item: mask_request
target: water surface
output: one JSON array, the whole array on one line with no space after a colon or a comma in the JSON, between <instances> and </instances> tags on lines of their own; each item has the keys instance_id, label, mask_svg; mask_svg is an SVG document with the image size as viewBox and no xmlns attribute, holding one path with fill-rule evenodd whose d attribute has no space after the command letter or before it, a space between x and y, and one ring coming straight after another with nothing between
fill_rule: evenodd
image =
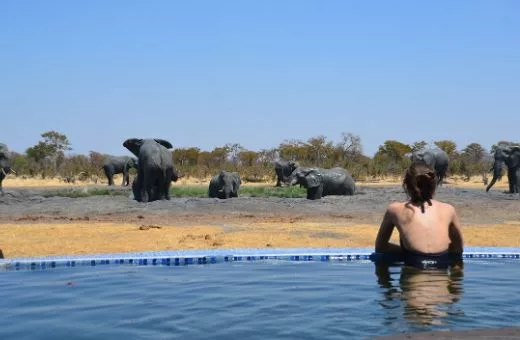
<instances>
[{"instance_id":1,"label":"water surface","mask_svg":"<svg viewBox=\"0 0 520 340\"><path fill-rule=\"evenodd\" d=\"M174 267L106 266L0 273L0 299L4 316L0 320L0 335L2 339L175 339L264 339L269 338L286 339L361 338L412 331L463 329L519 325L520 288L517 283L519 262L502 260L477 260L467 263L463 276L444 272L419 272L403 270L399 267L376 268L372 263L339 263L274 261L249 263L227 263Z\"/></svg>"}]
</instances>

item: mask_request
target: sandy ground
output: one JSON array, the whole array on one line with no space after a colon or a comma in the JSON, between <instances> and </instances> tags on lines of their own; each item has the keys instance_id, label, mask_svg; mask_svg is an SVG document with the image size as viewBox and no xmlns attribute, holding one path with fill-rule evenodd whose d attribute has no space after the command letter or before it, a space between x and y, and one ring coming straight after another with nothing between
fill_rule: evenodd
<instances>
[{"instance_id":1,"label":"sandy ground","mask_svg":"<svg viewBox=\"0 0 520 340\"><path fill-rule=\"evenodd\" d=\"M100 253L178 249L194 249L278 247L372 247L381 218L389 202L406 198L399 185L382 182L358 183L358 194L352 197L342 196L330 196L314 202L304 199L240 197L228 200L205 198L181 198L144 204L133 201L128 188L114 187L113 190L126 191L126 196L96 196L83 198L43 197L48 188L61 185L53 183L17 186L5 180L6 195L0 198L0 247L6 257ZM438 190L438 199L452 203L457 208L462 221L466 246L509 246L520 247L520 200L518 196L503 193L508 182L503 181L486 194L481 183L452 181Z\"/></svg>"},{"instance_id":2,"label":"sandy ground","mask_svg":"<svg viewBox=\"0 0 520 340\"><path fill-rule=\"evenodd\" d=\"M56 178L50 179L28 178L15 177L11 175L4 181L3 186L6 188L33 188L66 187L79 187L87 185L107 184L106 178L100 178L97 182L89 181L76 181L76 183L67 183L60 179ZM460 177L451 176L447 181L446 186L466 188L484 188L482 178L477 176L473 177L466 181ZM402 178L387 178L385 179L379 179L371 181L361 181L357 183L360 185L370 185L374 186L389 185L401 185ZM182 178L176 183L179 185L208 185L211 178L200 179L198 178ZM494 188L506 189L508 186L507 178L505 176L502 180L495 183ZM273 183L245 183L242 185L250 186L269 185ZM114 175L114 183L118 184L122 183L122 175Z\"/></svg>"}]
</instances>

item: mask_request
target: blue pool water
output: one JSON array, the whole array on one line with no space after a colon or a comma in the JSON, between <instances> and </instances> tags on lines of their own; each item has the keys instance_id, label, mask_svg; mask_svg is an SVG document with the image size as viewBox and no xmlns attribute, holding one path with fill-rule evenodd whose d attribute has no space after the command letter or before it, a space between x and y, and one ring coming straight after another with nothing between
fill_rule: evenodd
<instances>
[{"instance_id":1,"label":"blue pool water","mask_svg":"<svg viewBox=\"0 0 520 340\"><path fill-rule=\"evenodd\" d=\"M14 271L0 273L0 300L3 308L0 320L0 339L245 339L322 339L369 338L373 336L415 331L482 328L520 325L518 317L520 310L519 261L484 259L466 261L464 276L438 272L410 272L399 267L378 268L371 262L300 262L278 261L235 262L206 265L168 267L122 266L104 266L76 268L59 268L41 271Z\"/></svg>"}]
</instances>

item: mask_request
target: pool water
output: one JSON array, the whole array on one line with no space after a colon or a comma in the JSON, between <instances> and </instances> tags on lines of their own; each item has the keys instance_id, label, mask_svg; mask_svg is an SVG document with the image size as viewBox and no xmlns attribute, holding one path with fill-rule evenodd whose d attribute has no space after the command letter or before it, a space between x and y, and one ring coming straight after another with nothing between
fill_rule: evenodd
<instances>
[{"instance_id":1,"label":"pool water","mask_svg":"<svg viewBox=\"0 0 520 340\"><path fill-rule=\"evenodd\" d=\"M342 263L270 261L257 261L253 263L223 263L197 266L155 267L119 266L68 268L39 271L0 272L0 300L3 308L0 320L0 338L5 339L246 339L352 339L414 331L485 328L520 325L518 317L520 310L519 262L514 260L474 260L465 262L464 276L442 272L424 272L404 270L400 267L376 267L373 263L361 262Z\"/></svg>"}]
</instances>

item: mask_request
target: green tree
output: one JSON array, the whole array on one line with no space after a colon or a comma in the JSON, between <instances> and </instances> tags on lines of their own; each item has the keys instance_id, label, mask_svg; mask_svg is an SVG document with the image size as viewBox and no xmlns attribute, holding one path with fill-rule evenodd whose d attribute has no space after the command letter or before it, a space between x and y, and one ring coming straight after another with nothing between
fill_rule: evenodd
<instances>
[{"instance_id":1,"label":"green tree","mask_svg":"<svg viewBox=\"0 0 520 340\"><path fill-rule=\"evenodd\" d=\"M66 151L72 150L71 145L68 139L65 135L55 131L49 131L41 134L41 136L44 140L43 142L51 147L54 153L58 154L59 153L63 153Z\"/></svg>"},{"instance_id":2,"label":"green tree","mask_svg":"<svg viewBox=\"0 0 520 340\"><path fill-rule=\"evenodd\" d=\"M374 169L377 175L382 175L388 173L395 175L399 175L409 166L410 160L405 155L411 152L412 148L408 145L395 140L387 140L378 149L374 157Z\"/></svg>"},{"instance_id":3,"label":"green tree","mask_svg":"<svg viewBox=\"0 0 520 340\"><path fill-rule=\"evenodd\" d=\"M228 150L228 156L235 169L238 169L240 164L240 156L241 152L245 151L245 147L244 149L240 144L236 143L231 143L233 144L228 144L225 146Z\"/></svg>"},{"instance_id":4,"label":"green tree","mask_svg":"<svg viewBox=\"0 0 520 340\"><path fill-rule=\"evenodd\" d=\"M258 154L256 152L252 151L244 150L239 155L241 165L247 167L252 167L255 165L258 158Z\"/></svg>"},{"instance_id":5,"label":"green tree","mask_svg":"<svg viewBox=\"0 0 520 340\"><path fill-rule=\"evenodd\" d=\"M376 154L381 154L386 155L395 160L399 161L403 159L406 154L411 152L412 148L408 145L395 140L386 140L383 145L379 146L378 150Z\"/></svg>"},{"instance_id":6,"label":"green tree","mask_svg":"<svg viewBox=\"0 0 520 340\"><path fill-rule=\"evenodd\" d=\"M457 147L456 143L450 140L440 140L433 143L438 147L438 148L446 152L450 158L455 154Z\"/></svg>"},{"instance_id":7,"label":"green tree","mask_svg":"<svg viewBox=\"0 0 520 340\"><path fill-rule=\"evenodd\" d=\"M318 136L310 138L307 142L307 145L305 145L308 150L306 153L309 157L309 161L314 165L320 167L331 167L330 161L334 152L333 142L327 141L325 136Z\"/></svg>"},{"instance_id":8,"label":"green tree","mask_svg":"<svg viewBox=\"0 0 520 340\"><path fill-rule=\"evenodd\" d=\"M478 143L471 143L462 150L462 154L465 155L472 164L476 164L480 162L483 158L485 154L485 149Z\"/></svg>"},{"instance_id":9,"label":"green tree","mask_svg":"<svg viewBox=\"0 0 520 340\"><path fill-rule=\"evenodd\" d=\"M173 155L175 162L179 164L182 167L186 167L193 166L197 164L197 160L200 152L200 149L196 147L191 147L187 148L178 148L174 150Z\"/></svg>"},{"instance_id":10,"label":"green tree","mask_svg":"<svg viewBox=\"0 0 520 340\"><path fill-rule=\"evenodd\" d=\"M32 159L41 172L42 178L45 178L47 173L50 172L56 173L59 166L64 161L64 152L71 150L70 143L65 135L55 131L49 131L41 134L43 141L39 141L35 146L31 147L26 150L28 157Z\"/></svg>"},{"instance_id":11,"label":"green tree","mask_svg":"<svg viewBox=\"0 0 520 340\"><path fill-rule=\"evenodd\" d=\"M278 148L279 154L281 158L288 160L298 161L303 163L307 162L310 157L307 153L308 151L304 143L298 140L286 140L280 144Z\"/></svg>"},{"instance_id":12,"label":"green tree","mask_svg":"<svg viewBox=\"0 0 520 340\"><path fill-rule=\"evenodd\" d=\"M471 143L462 150L459 157L460 161L460 167L461 173L469 180L470 176L481 175L487 172L490 166L489 157L484 148L480 144L476 143Z\"/></svg>"}]
</instances>

